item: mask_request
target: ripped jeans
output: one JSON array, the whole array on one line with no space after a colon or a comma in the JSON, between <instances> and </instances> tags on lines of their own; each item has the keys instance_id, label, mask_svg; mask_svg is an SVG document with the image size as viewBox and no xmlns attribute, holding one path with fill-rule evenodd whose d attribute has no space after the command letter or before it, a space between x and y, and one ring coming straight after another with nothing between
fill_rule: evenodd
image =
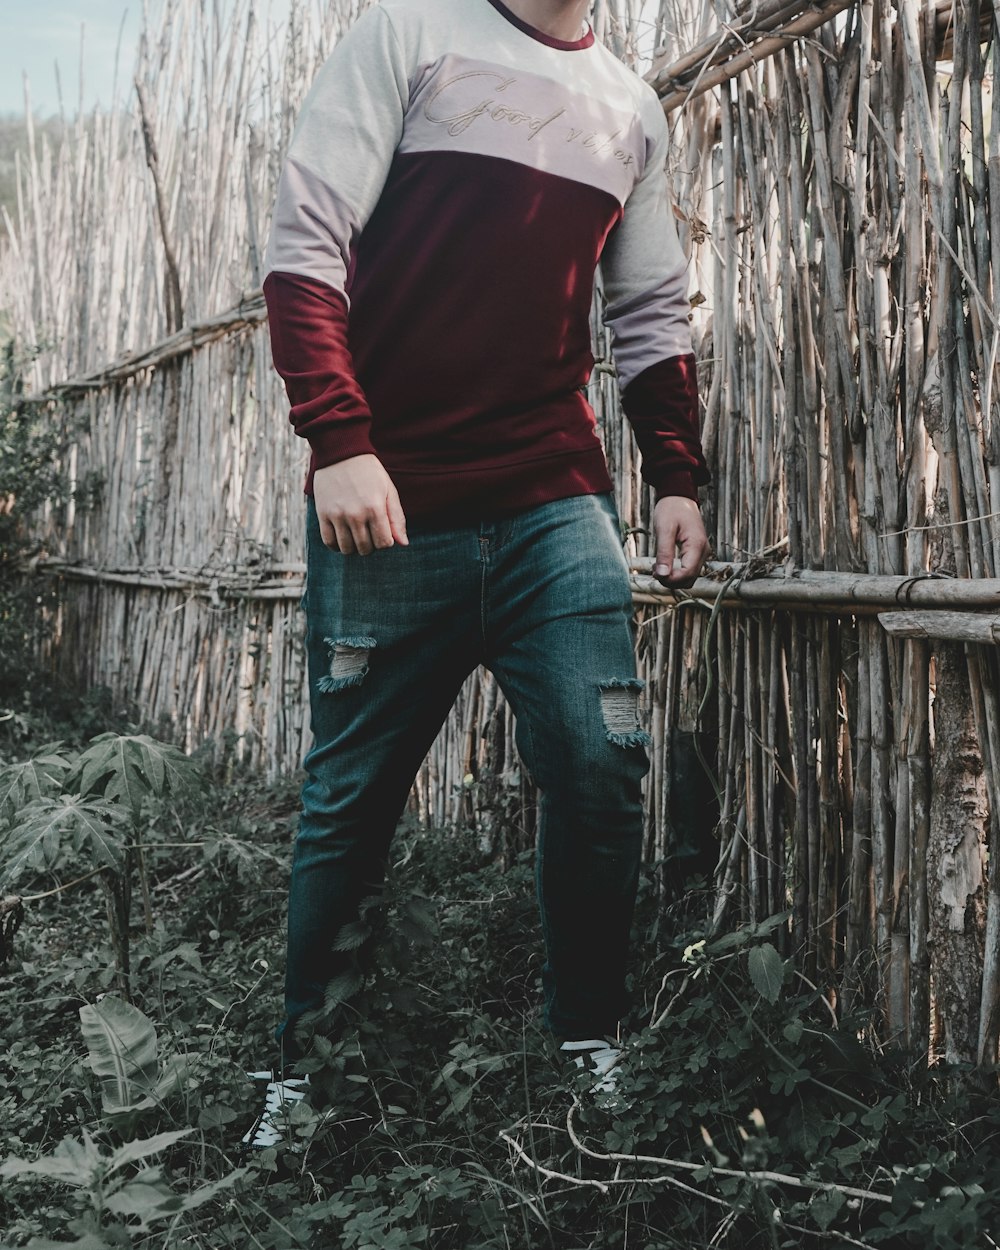
<instances>
[{"instance_id":1,"label":"ripped jeans","mask_svg":"<svg viewBox=\"0 0 1000 1250\"><path fill-rule=\"evenodd\" d=\"M301 820L295 845L289 904L285 1018L276 1033L286 1062L298 1056L293 1024L323 1001L324 985L348 967L352 957L332 949L342 925L355 918L358 900L380 888L391 838L417 771L467 676L480 664L492 671L515 713L518 752L540 790L536 876L545 958L543 977L545 1027L566 1040L613 1034L625 1006L625 965L641 855L643 822L640 782L648 768L648 736L640 726L631 622L632 604L615 506L610 495L581 495L549 503L500 520L454 528L412 527L409 545L345 557L323 546L313 501L308 500L307 640L314 744L306 757Z\"/></svg>"}]
</instances>

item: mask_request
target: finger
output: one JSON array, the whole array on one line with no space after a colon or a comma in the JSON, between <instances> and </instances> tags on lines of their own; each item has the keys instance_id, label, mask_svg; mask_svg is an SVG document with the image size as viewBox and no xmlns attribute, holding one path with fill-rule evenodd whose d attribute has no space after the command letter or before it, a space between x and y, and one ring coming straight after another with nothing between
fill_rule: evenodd
<instances>
[{"instance_id":1,"label":"finger","mask_svg":"<svg viewBox=\"0 0 1000 1250\"><path fill-rule=\"evenodd\" d=\"M385 549L394 546L394 541L387 510L383 510L372 516L367 526L373 545L375 549Z\"/></svg>"},{"instance_id":2,"label":"finger","mask_svg":"<svg viewBox=\"0 0 1000 1250\"><path fill-rule=\"evenodd\" d=\"M408 538L406 530L406 520L398 493L394 485L390 482L386 499L388 519L393 539L402 545L408 545Z\"/></svg>"},{"instance_id":3,"label":"finger","mask_svg":"<svg viewBox=\"0 0 1000 1250\"><path fill-rule=\"evenodd\" d=\"M653 575L664 584L673 577L676 546L676 526L672 526L658 535L657 551L654 563Z\"/></svg>"},{"instance_id":4,"label":"finger","mask_svg":"<svg viewBox=\"0 0 1000 1250\"><path fill-rule=\"evenodd\" d=\"M338 541L334 525L330 518L325 515L319 517L321 537L323 544L332 550L338 550Z\"/></svg>"},{"instance_id":5,"label":"finger","mask_svg":"<svg viewBox=\"0 0 1000 1250\"><path fill-rule=\"evenodd\" d=\"M345 519L340 518L334 522L336 541L334 549L345 555L355 554L356 550L352 533Z\"/></svg>"},{"instance_id":6,"label":"finger","mask_svg":"<svg viewBox=\"0 0 1000 1250\"><path fill-rule=\"evenodd\" d=\"M675 586L687 588L693 585L703 562L706 546L704 542L690 537L681 537L680 542L682 553L681 563L674 571L674 577L670 583Z\"/></svg>"},{"instance_id":7,"label":"finger","mask_svg":"<svg viewBox=\"0 0 1000 1250\"><path fill-rule=\"evenodd\" d=\"M350 526L354 546L358 554L363 555L371 554L373 546L366 517L351 519Z\"/></svg>"}]
</instances>

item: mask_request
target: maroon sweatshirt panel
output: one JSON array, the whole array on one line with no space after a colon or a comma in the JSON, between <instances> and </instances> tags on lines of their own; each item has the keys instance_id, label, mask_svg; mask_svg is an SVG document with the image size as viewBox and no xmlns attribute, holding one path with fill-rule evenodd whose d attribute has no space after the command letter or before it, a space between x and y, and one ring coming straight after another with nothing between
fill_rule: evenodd
<instances>
[{"instance_id":1,"label":"maroon sweatshirt panel","mask_svg":"<svg viewBox=\"0 0 1000 1250\"><path fill-rule=\"evenodd\" d=\"M382 195L357 244L348 277L347 343L341 342L345 303L316 281L273 273L265 289L273 323L288 317L294 304L296 353L311 332L315 342L307 357L317 368L294 368L280 336L272 336L275 364L288 385L297 430L332 397L335 401L307 432L314 453L307 490L316 467L358 454L362 431L357 397L345 380L337 380L348 344L357 384L372 416L366 435L398 488L405 513L412 519L501 514L565 496L612 489L592 412L583 392L593 366L589 319L594 271L607 235L622 215L620 203L604 191L503 159L463 153L396 154Z\"/></svg>"},{"instance_id":2,"label":"maroon sweatshirt panel","mask_svg":"<svg viewBox=\"0 0 1000 1250\"><path fill-rule=\"evenodd\" d=\"M628 385L622 395L622 406L630 420L643 460L643 477L655 486L658 499L670 495L681 495L698 501L698 488L711 480L703 455L700 431L696 359L693 353L662 360L644 370Z\"/></svg>"},{"instance_id":3,"label":"maroon sweatshirt panel","mask_svg":"<svg viewBox=\"0 0 1000 1250\"><path fill-rule=\"evenodd\" d=\"M371 411L357 378L348 343L348 308L344 294L318 280L294 274L272 273L266 277L262 287L269 314L269 328L274 366L285 382L290 405L289 419L296 433L308 440L313 454L310 475L317 468L374 450L370 439Z\"/></svg>"}]
</instances>

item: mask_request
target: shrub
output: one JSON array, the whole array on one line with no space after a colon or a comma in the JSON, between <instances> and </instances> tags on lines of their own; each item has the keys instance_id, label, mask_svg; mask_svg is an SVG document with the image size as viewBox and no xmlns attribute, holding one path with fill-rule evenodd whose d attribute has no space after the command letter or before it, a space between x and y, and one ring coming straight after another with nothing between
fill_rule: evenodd
<instances>
[{"instance_id":1,"label":"shrub","mask_svg":"<svg viewBox=\"0 0 1000 1250\"><path fill-rule=\"evenodd\" d=\"M32 520L47 503L61 509L69 495L57 455L60 441L53 416L23 402L21 376L24 360L17 355L13 342L0 340L0 717L13 718L25 692L35 683L42 619L54 602L52 587L25 573L26 564L41 552L32 532Z\"/></svg>"},{"instance_id":2,"label":"shrub","mask_svg":"<svg viewBox=\"0 0 1000 1250\"><path fill-rule=\"evenodd\" d=\"M182 795L192 787L198 771L192 760L176 748L143 735L107 733L97 736L83 752L71 752L54 743L27 760L0 768L0 882L11 887L24 877L84 872L72 885L96 878L104 892L120 992L127 1000L131 994L129 933L133 880L137 876L141 888L147 931L152 931L152 911L143 843L143 822L148 802ZM35 898L39 901L71 886L58 887Z\"/></svg>"}]
</instances>

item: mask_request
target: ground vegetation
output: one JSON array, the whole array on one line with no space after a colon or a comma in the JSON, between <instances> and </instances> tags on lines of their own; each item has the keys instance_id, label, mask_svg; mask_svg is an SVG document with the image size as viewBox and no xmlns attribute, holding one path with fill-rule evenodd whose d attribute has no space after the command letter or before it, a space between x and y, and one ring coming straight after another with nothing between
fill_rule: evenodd
<instances>
[{"instance_id":1,"label":"ground vegetation","mask_svg":"<svg viewBox=\"0 0 1000 1250\"><path fill-rule=\"evenodd\" d=\"M22 723L0 743L0 892L5 898L6 967L0 978L0 1107L5 1125L0 1212L3 1247L245 1247L364 1250L627 1247L655 1250L832 1245L950 1247L988 1246L1000 1219L1000 1107L981 1073L880 1046L869 1016L842 1014L825 986L809 983L774 943L787 914L711 937L705 883L690 878L665 907L655 864L645 875L636 926L630 1044L619 1105L605 1106L562 1068L536 1017L540 958L530 854L490 855L472 829L400 830L386 896L370 902L342 940L359 954L357 976L332 985L311 1058L313 1102L296 1108L289 1145L245 1159L237 1144L254 1111L254 1089L244 1072L265 1062L279 1002L287 867L297 808L295 778L268 785L248 772L230 778L188 761L131 726L58 745L31 735ZM117 914L102 880L121 876L127 851L145 902ZM131 953L123 976L122 923Z\"/></svg>"}]
</instances>

